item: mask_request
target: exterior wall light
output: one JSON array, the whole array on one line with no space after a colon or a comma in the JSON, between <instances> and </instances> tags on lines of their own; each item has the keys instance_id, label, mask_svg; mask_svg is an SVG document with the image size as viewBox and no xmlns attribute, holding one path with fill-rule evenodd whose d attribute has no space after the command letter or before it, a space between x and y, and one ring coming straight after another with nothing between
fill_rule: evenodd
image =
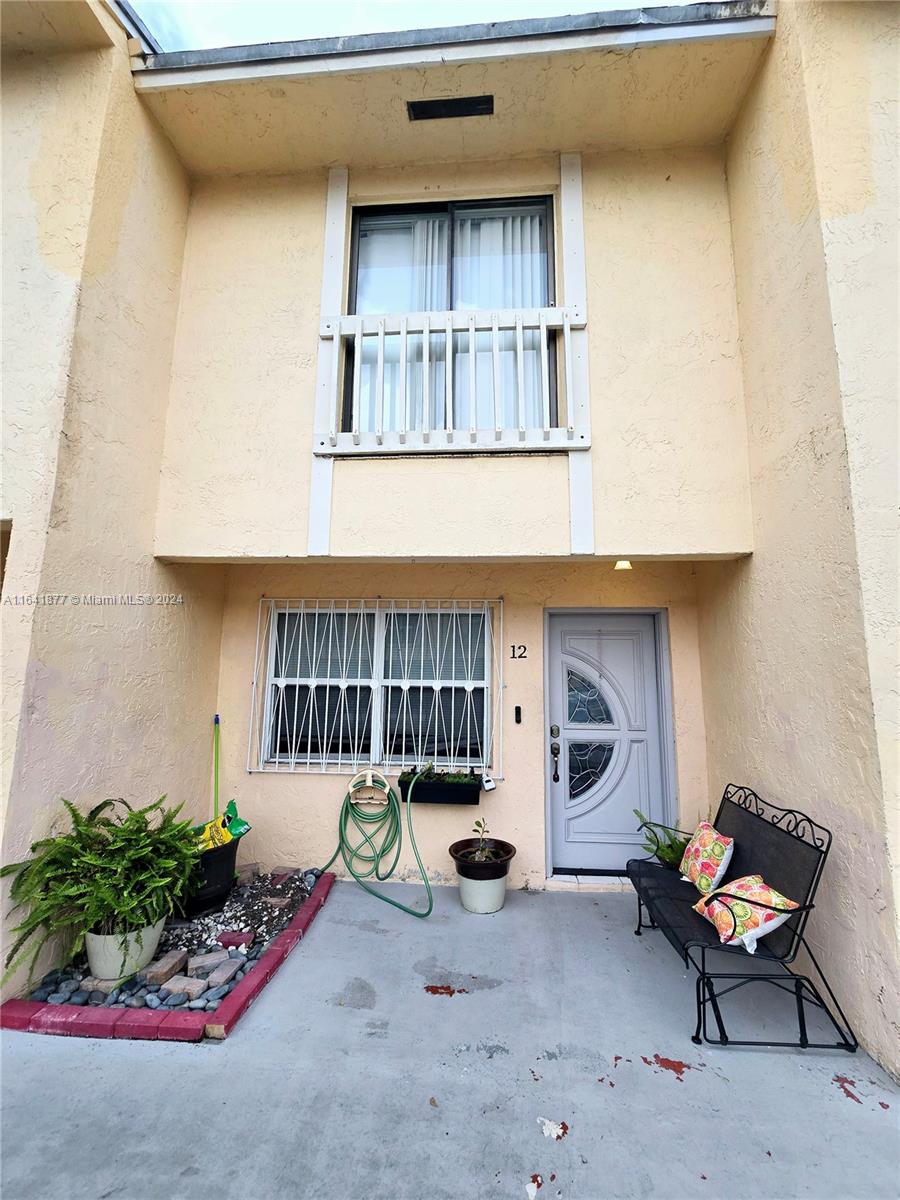
<instances>
[{"instance_id":1,"label":"exterior wall light","mask_svg":"<svg viewBox=\"0 0 900 1200\"><path fill-rule=\"evenodd\" d=\"M617 560L614 567L614 570L619 571L623 570L628 571L632 570L632 565L630 560L626 560Z\"/></svg>"}]
</instances>

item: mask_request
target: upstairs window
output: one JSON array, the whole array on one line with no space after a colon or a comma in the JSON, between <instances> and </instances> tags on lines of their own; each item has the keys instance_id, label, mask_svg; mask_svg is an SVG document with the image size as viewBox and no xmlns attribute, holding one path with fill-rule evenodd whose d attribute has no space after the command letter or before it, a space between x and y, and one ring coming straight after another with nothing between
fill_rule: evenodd
<instances>
[{"instance_id":1,"label":"upstairs window","mask_svg":"<svg viewBox=\"0 0 900 1200\"><path fill-rule=\"evenodd\" d=\"M362 209L355 213L349 301L351 316L385 319L383 336L369 332L379 323L366 320L364 335L347 340L344 395L340 432L358 435L440 431L448 435L495 429L537 430L557 425L555 335L538 315L553 306L552 211L550 198ZM512 314L521 314L517 327Z\"/></svg>"}]
</instances>

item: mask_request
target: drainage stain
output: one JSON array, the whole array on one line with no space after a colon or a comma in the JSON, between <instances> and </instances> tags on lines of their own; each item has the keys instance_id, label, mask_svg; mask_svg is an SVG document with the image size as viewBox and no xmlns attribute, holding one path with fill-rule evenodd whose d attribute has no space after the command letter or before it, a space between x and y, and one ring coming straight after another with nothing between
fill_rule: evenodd
<instances>
[{"instance_id":1,"label":"drainage stain","mask_svg":"<svg viewBox=\"0 0 900 1200\"><path fill-rule=\"evenodd\" d=\"M361 1010L369 1010L375 1007L378 994L369 982L359 977L349 979L342 992L331 998L330 1003L333 1005Z\"/></svg>"},{"instance_id":2,"label":"drainage stain","mask_svg":"<svg viewBox=\"0 0 900 1200\"><path fill-rule=\"evenodd\" d=\"M492 990L502 985L502 980L484 976L479 976L450 970L440 965L435 956L415 962L413 968L416 973L434 982L429 985L452 989L452 992L431 993L435 994L453 994L453 992L473 992L483 990Z\"/></svg>"}]
</instances>

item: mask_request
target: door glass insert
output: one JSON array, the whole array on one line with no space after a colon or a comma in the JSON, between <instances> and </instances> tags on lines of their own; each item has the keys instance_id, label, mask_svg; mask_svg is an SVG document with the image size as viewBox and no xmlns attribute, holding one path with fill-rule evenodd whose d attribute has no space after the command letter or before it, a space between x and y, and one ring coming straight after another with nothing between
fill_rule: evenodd
<instances>
[{"instance_id":1,"label":"door glass insert","mask_svg":"<svg viewBox=\"0 0 900 1200\"><path fill-rule=\"evenodd\" d=\"M601 779L608 769L614 747L612 743L585 742L570 742L568 747L569 769L568 779L569 797L575 799L590 789Z\"/></svg>"},{"instance_id":2,"label":"door glass insert","mask_svg":"<svg viewBox=\"0 0 900 1200\"><path fill-rule=\"evenodd\" d=\"M598 687L581 675L569 668L567 672L567 695L568 723L573 724L614 724L611 712Z\"/></svg>"}]
</instances>

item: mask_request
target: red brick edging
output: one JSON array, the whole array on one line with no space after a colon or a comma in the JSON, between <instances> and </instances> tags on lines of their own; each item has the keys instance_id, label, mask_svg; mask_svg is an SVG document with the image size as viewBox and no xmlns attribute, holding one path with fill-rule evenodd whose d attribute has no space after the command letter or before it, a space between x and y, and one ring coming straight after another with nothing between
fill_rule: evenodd
<instances>
[{"instance_id":1,"label":"red brick edging","mask_svg":"<svg viewBox=\"0 0 900 1200\"><path fill-rule=\"evenodd\" d=\"M334 873L323 874L288 926L274 939L255 967L223 1000L216 1012L188 1011L162 1011L147 1009L111 1009L65 1005L49 1005L43 1002L14 999L0 1005L0 1028L67 1036L154 1040L199 1041L205 1036L218 1039L226 1038L245 1011L256 998L306 932L325 901L335 880Z\"/></svg>"}]
</instances>

